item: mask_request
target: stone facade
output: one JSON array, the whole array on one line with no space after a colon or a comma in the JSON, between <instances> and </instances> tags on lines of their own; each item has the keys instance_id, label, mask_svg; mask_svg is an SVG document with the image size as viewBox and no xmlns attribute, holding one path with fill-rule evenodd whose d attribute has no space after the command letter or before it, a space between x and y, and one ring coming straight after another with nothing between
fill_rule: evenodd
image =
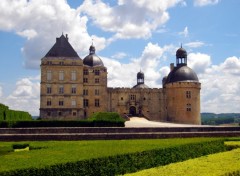
<instances>
[{"instance_id":1,"label":"stone facade","mask_svg":"<svg viewBox=\"0 0 240 176\"><path fill-rule=\"evenodd\" d=\"M95 47L91 45L89 55L82 60L77 54L68 42L68 37L63 35L57 39L55 44L41 61L41 84L40 107L40 117L43 119L84 119L96 112L117 112L123 116L140 116L155 121L164 121L191 124L200 124L200 90L201 86L196 75L187 65L187 52L181 47L176 54L176 67L171 63L171 71L168 76L163 79L163 88L149 88L144 82L144 73L140 72L137 75L137 84L131 88L115 88L107 87L107 70L102 61L95 53Z\"/></svg>"}]
</instances>

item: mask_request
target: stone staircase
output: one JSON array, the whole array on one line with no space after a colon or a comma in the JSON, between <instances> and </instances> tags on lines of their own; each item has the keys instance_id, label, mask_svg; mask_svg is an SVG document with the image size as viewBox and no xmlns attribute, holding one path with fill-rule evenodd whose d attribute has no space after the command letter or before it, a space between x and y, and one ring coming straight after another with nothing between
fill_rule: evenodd
<instances>
[{"instance_id":1,"label":"stone staircase","mask_svg":"<svg viewBox=\"0 0 240 176\"><path fill-rule=\"evenodd\" d=\"M102 140L125 139L150 139L173 138L201 137L240 137L240 127L215 127L211 126L207 127L203 126L201 127L146 127L142 128L124 127L93 127L95 128L87 127L57 127L35 128L0 128L0 141L36 141L59 140Z\"/></svg>"}]
</instances>

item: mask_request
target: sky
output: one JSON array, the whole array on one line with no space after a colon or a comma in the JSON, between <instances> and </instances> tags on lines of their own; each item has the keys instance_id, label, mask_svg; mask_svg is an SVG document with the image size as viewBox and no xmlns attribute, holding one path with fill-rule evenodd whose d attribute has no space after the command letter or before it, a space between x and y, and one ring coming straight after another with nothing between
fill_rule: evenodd
<instances>
[{"instance_id":1,"label":"sky","mask_svg":"<svg viewBox=\"0 0 240 176\"><path fill-rule=\"evenodd\" d=\"M40 61L54 44L57 37L68 33L69 41L78 54L83 59L89 52L89 46L93 43L96 48L96 53L103 61L108 70L108 87L133 87L136 83L136 74L141 70L145 75L145 83L152 88L162 88L162 77L168 76L170 63L176 63L176 50L182 45L188 53L188 64L197 74L202 86L201 91L201 112L226 113L240 113L239 105L240 101L240 25L239 21L240 13L239 9L240 5L240 0L109 0L0 0L0 59L0 103L6 104L12 109L27 111L34 115L39 115L40 97Z\"/></svg>"}]
</instances>

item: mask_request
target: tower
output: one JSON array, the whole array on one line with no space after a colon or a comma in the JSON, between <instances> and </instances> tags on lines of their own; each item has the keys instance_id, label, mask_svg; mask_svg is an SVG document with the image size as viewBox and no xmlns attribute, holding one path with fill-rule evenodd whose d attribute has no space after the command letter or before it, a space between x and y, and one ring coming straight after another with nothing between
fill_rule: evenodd
<instances>
[{"instance_id":1,"label":"tower","mask_svg":"<svg viewBox=\"0 0 240 176\"><path fill-rule=\"evenodd\" d=\"M200 93L201 85L196 74L192 69L187 66L187 53L185 49L181 46L176 52L176 67L171 63L171 70L167 77L163 81L166 94L166 101L167 121L178 123L193 124L201 124L200 115Z\"/></svg>"}]
</instances>

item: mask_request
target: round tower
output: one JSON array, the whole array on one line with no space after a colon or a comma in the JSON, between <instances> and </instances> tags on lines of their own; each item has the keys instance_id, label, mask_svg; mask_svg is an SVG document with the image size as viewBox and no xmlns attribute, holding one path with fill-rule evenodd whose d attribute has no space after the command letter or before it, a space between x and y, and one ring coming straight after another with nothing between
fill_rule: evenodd
<instances>
[{"instance_id":1,"label":"round tower","mask_svg":"<svg viewBox=\"0 0 240 176\"><path fill-rule=\"evenodd\" d=\"M176 66L173 67L170 72L166 79L165 79L163 87L166 88L166 101L167 121L178 123L191 124L201 124L200 113L200 93L201 85L196 74L192 69L187 66L187 53L185 49L181 46L176 52Z\"/></svg>"}]
</instances>

